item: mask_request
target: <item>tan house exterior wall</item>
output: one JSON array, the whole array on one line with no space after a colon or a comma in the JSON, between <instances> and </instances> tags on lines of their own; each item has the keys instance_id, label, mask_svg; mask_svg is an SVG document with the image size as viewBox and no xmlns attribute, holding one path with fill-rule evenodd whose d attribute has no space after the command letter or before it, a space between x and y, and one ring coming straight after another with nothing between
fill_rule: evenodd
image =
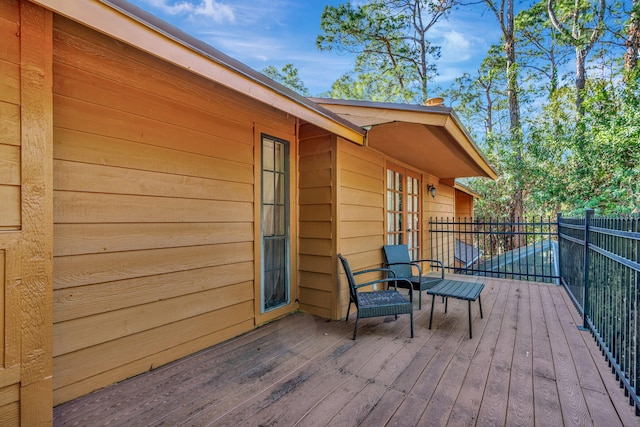
<instances>
[{"instance_id":1,"label":"tan house exterior wall","mask_svg":"<svg viewBox=\"0 0 640 427\"><path fill-rule=\"evenodd\" d=\"M335 318L335 298L337 293L336 280L336 272L333 266L335 229L334 222L336 214L335 197L335 186L331 184L335 181L335 154L336 136L310 125L301 125L299 132L300 137L299 164L299 242L300 310L326 318Z\"/></svg>"},{"instance_id":2,"label":"tan house exterior wall","mask_svg":"<svg viewBox=\"0 0 640 427\"><path fill-rule=\"evenodd\" d=\"M455 218L472 218L474 215L474 197L471 195L458 190L455 190Z\"/></svg>"},{"instance_id":3,"label":"tan house exterior wall","mask_svg":"<svg viewBox=\"0 0 640 427\"><path fill-rule=\"evenodd\" d=\"M255 308L256 234L256 195L260 192L253 169L259 169L259 133L263 131L291 142L295 159L295 119L246 99L57 15L54 20L54 305L53 347L54 399L55 405L192 353L252 329L261 320Z\"/></svg>"}]
</instances>

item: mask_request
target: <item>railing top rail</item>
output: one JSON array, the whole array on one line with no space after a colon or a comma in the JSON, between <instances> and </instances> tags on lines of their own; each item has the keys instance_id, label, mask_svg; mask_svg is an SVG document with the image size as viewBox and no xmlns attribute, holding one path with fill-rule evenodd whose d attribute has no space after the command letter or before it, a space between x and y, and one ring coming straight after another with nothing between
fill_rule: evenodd
<instances>
[{"instance_id":1,"label":"railing top rail","mask_svg":"<svg viewBox=\"0 0 640 427\"><path fill-rule=\"evenodd\" d=\"M537 220L533 219L529 220L515 220L505 221L497 219L489 219L489 220L473 218L450 218L444 217L438 218L430 217L430 223L437 224L458 224L465 225L463 224L498 225L517 225L521 226L526 225L557 225L557 219L543 219Z\"/></svg>"},{"instance_id":2,"label":"railing top rail","mask_svg":"<svg viewBox=\"0 0 640 427\"><path fill-rule=\"evenodd\" d=\"M599 233L611 236L623 237L635 240L640 240L640 232L622 230L593 226L589 226L590 231Z\"/></svg>"}]
</instances>

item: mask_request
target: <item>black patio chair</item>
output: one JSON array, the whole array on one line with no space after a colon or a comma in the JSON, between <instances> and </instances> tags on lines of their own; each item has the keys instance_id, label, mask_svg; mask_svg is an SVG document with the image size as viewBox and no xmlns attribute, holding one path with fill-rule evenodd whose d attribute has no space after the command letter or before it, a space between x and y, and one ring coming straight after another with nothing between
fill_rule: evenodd
<instances>
[{"instance_id":1,"label":"black patio chair","mask_svg":"<svg viewBox=\"0 0 640 427\"><path fill-rule=\"evenodd\" d=\"M353 338L355 341L357 334L358 319L364 318L395 315L396 320L399 314L409 314L411 326L411 338L414 338L413 315L413 295L411 291L410 282L405 279L400 279L393 277L382 278L359 284L356 283L354 276L371 272L386 272L392 274L394 273L388 269L370 269L353 272L346 258L339 254L338 255L346 275L349 286L350 298L346 319L348 322L351 304L355 304L357 310ZM406 281L410 291L408 300L401 294L397 291L397 283ZM387 284L387 289L368 291L360 291L361 288L370 286L379 283ZM394 289L389 289L389 284L393 284Z\"/></svg>"},{"instance_id":2,"label":"black patio chair","mask_svg":"<svg viewBox=\"0 0 640 427\"><path fill-rule=\"evenodd\" d=\"M419 291L419 309L421 309L422 301L422 291L432 288L444 279L444 269L441 261L431 259L415 260L411 260L407 245L401 244L399 245L387 245L383 246L383 250L386 267L391 269L394 273L396 278L404 278L409 280L412 286L407 286L407 281L399 281L398 286L402 288L408 287L413 289ZM421 263L429 261L431 268L435 265L439 267L441 274L437 276L425 275L423 273ZM415 268L418 274L413 273Z\"/></svg>"}]
</instances>

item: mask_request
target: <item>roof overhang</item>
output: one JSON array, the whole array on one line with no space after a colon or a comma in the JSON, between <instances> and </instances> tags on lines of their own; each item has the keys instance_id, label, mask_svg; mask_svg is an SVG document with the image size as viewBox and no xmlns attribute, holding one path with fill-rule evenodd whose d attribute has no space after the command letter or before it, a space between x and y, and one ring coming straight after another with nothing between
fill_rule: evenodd
<instances>
[{"instance_id":1,"label":"roof overhang","mask_svg":"<svg viewBox=\"0 0 640 427\"><path fill-rule=\"evenodd\" d=\"M258 72L124 0L29 0L34 3L120 41L245 95L333 133L357 144L363 145L366 133L363 129L305 98Z\"/></svg>"},{"instance_id":2,"label":"roof overhang","mask_svg":"<svg viewBox=\"0 0 640 427\"><path fill-rule=\"evenodd\" d=\"M498 176L460 122L452 109L441 106L425 106L402 104L312 98L313 101L331 110L347 120L367 129L367 145L407 164L432 174L441 179L451 179L465 177L486 177L494 179Z\"/></svg>"}]
</instances>

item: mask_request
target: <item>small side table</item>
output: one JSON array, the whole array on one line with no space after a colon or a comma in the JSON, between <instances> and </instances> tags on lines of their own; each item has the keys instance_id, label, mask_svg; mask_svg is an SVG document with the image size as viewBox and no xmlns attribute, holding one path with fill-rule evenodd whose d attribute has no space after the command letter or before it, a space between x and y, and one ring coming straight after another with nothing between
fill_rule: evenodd
<instances>
[{"instance_id":1,"label":"small side table","mask_svg":"<svg viewBox=\"0 0 640 427\"><path fill-rule=\"evenodd\" d=\"M480 295L484 287L483 283L457 281L453 280L443 280L431 289L427 290L427 294L432 295L432 301L429 326L431 330L433 315L435 296L441 296L445 298L445 313L447 312L448 304L448 298L455 298L469 301L468 302L469 322L469 335L472 339L471 301L479 300L480 317L483 318L481 299Z\"/></svg>"}]
</instances>

